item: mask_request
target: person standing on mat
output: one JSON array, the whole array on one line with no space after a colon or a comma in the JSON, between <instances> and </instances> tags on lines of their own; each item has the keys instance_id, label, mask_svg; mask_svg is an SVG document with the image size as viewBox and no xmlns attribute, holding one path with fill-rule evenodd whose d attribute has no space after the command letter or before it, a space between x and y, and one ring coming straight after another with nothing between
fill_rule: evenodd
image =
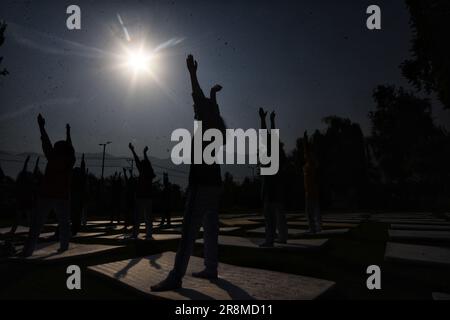
<instances>
[{"instance_id":1,"label":"person standing on mat","mask_svg":"<svg viewBox=\"0 0 450 320\"><path fill-rule=\"evenodd\" d=\"M154 171L150 161L147 155L149 148L145 146L143 153L143 160L140 160L135 151L134 147L130 142L129 147L133 154L136 165L139 172L139 176L137 182L135 208L133 234L133 238L137 239L139 234L139 230L142 217L143 215L146 226L146 239L151 240L152 238L153 227L152 204L152 194L153 180L155 177Z\"/></svg>"},{"instance_id":2,"label":"person standing on mat","mask_svg":"<svg viewBox=\"0 0 450 320\"><path fill-rule=\"evenodd\" d=\"M216 164L195 164L191 161L187 197L182 230L182 237L177 251L173 268L165 280L151 287L151 291L165 291L177 289L182 286L182 280L185 275L187 268L200 227L203 226L205 269L192 275L195 277L209 279L218 279L218 244L219 222L218 212L220 196L222 191L222 182L220 166ZM214 129L220 130L225 138L225 124L221 116L215 95L223 88L218 84L211 89L209 99L204 94L197 79L197 63L191 54L187 58L187 66L190 75L192 87L192 95L194 103L194 119L202 122L203 130ZM191 159L193 159L194 146L194 138L193 136ZM204 142L202 152L208 144Z\"/></svg>"},{"instance_id":3,"label":"person standing on mat","mask_svg":"<svg viewBox=\"0 0 450 320\"><path fill-rule=\"evenodd\" d=\"M168 174L169 173L165 172L163 174L163 183L162 198L163 214L161 220L160 227L163 227L165 224L169 229L171 226L171 214L170 210L171 208L170 203L171 189L171 185L169 181Z\"/></svg>"},{"instance_id":4,"label":"person standing on mat","mask_svg":"<svg viewBox=\"0 0 450 320\"><path fill-rule=\"evenodd\" d=\"M84 154L83 153L80 166L73 169L72 177L71 192L70 202L71 212L71 226L72 236L75 236L80 231L82 223L82 217L85 199L86 187L86 178L87 180L86 171L86 167Z\"/></svg>"},{"instance_id":5,"label":"person standing on mat","mask_svg":"<svg viewBox=\"0 0 450 320\"><path fill-rule=\"evenodd\" d=\"M111 179L111 206L112 204L110 219L110 224L113 225L114 223L114 219L116 219L117 223L117 225L119 225L121 221L122 199L123 188L122 183L121 173L115 172L112 178Z\"/></svg>"},{"instance_id":6,"label":"person standing on mat","mask_svg":"<svg viewBox=\"0 0 450 320\"><path fill-rule=\"evenodd\" d=\"M33 175L28 169L28 164L31 156L28 156L25 161L23 167L21 171L18 175L16 179L15 187L16 203L16 212L14 221L9 234L14 235L18 227L22 222L26 222L26 225L29 225L31 217L33 207L34 203L33 190Z\"/></svg>"},{"instance_id":7,"label":"person standing on mat","mask_svg":"<svg viewBox=\"0 0 450 320\"><path fill-rule=\"evenodd\" d=\"M50 211L54 210L58 219L59 229L60 252L66 251L69 247L70 233L70 207L69 200L72 169L75 163L75 152L72 144L69 124L66 125L66 140L57 141L52 147L50 139L45 129L45 119L39 113L38 122L41 136L43 152L47 160L47 164L42 182L38 192L38 197L35 211L33 214L28 238L23 249L22 255L26 257L32 255L42 228Z\"/></svg>"},{"instance_id":8,"label":"person standing on mat","mask_svg":"<svg viewBox=\"0 0 450 320\"><path fill-rule=\"evenodd\" d=\"M310 233L318 233L322 231L321 222L321 217L319 199L318 165L313 148L313 145L309 139L307 131L305 131L303 140L304 156L304 160L305 162L303 167L304 177L305 199L305 210L308 220Z\"/></svg>"},{"instance_id":9,"label":"person standing on mat","mask_svg":"<svg viewBox=\"0 0 450 320\"><path fill-rule=\"evenodd\" d=\"M285 244L287 243L288 231L285 214L283 210L284 184L284 170L286 161L286 157L283 149L283 145L280 142L279 161L279 170L277 174L269 176L262 176L262 189L261 194L263 205L263 210L265 221L265 240L259 247L273 247L277 228L278 230L278 242ZM267 130L266 118L267 114L261 107L259 113L261 124L261 129ZM271 126L272 131L276 129L275 120L276 115L273 111L270 116ZM268 141L271 141L270 132L268 130ZM271 152L270 148L271 144L267 145L269 154Z\"/></svg>"},{"instance_id":10,"label":"person standing on mat","mask_svg":"<svg viewBox=\"0 0 450 320\"><path fill-rule=\"evenodd\" d=\"M124 220L124 237L129 237L128 231L128 227L134 225L133 220L134 222L135 204L135 178L133 177L132 170L129 171L129 177L128 177L126 168L123 168L124 179L125 183L125 208L124 215L125 213Z\"/></svg>"}]
</instances>

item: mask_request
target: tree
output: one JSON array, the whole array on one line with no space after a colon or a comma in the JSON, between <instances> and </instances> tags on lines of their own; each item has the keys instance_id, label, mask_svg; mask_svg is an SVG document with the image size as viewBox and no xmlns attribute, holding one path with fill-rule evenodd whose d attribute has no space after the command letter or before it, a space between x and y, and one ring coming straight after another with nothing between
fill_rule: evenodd
<instances>
[{"instance_id":1,"label":"tree","mask_svg":"<svg viewBox=\"0 0 450 320\"><path fill-rule=\"evenodd\" d=\"M6 30L7 24L4 22L0 22L0 46L2 46L5 40L5 38L4 34ZM8 74L8 72L4 67L2 71L0 68L0 75L2 75L4 76ZM0 56L0 66L1 66L3 58L4 57Z\"/></svg>"},{"instance_id":2,"label":"tree","mask_svg":"<svg viewBox=\"0 0 450 320\"><path fill-rule=\"evenodd\" d=\"M364 198L363 192L366 188L367 178L367 163L365 151L365 142L363 134L359 124L355 123L348 119L342 118L335 116L330 116L323 119L323 121L327 126L325 134L321 135L316 134L316 139L318 143L319 169L321 181L321 190L325 197L328 192L331 201L336 205L351 208L355 208L362 205Z\"/></svg>"},{"instance_id":3,"label":"tree","mask_svg":"<svg viewBox=\"0 0 450 320\"><path fill-rule=\"evenodd\" d=\"M398 89L393 86L380 86L374 90L374 97L376 104L376 110L369 114L372 124L372 130L371 145L379 165L388 181L394 183L404 183L413 180L417 180L423 169L423 165L419 165L424 159L426 146L432 141L438 131L433 122L430 101L426 99L416 97L413 93L405 91L402 87Z\"/></svg>"},{"instance_id":4,"label":"tree","mask_svg":"<svg viewBox=\"0 0 450 320\"><path fill-rule=\"evenodd\" d=\"M446 0L405 0L411 15L410 24L413 30L414 36L412 43L412 49L413 59L405 61L401 66L403 74L419 91L423 90L428 93L435 92L446 108L450 110L450 47L448 43L448 36L450 33L450 25L448 22L450 18L450 1Z\"/></svg>"}]
</instances>

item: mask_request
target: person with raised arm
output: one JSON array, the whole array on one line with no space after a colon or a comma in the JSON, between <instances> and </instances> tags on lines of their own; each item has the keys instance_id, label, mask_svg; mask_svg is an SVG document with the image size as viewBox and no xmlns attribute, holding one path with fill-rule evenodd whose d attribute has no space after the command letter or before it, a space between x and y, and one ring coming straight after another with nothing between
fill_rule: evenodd
<instances>
[{"instance_id":1,"label":"person with raised arm","mask_svg":"<svg viewBox=\"0 0 450 320\"><path fill-rule=\"evenodd\" d=\"M132 173L131 168L128 177L126 168L123 168L124 179L125 183L125 205L124 228L124 237L128 237L128 226L134 226L135 200L135 180Z\"/></svg>"},{"instance_id":2,"label":"person with raised arm","mask_svg":"<svg viewBox=\"0 0 450 320\"><path fill-rule=\"evenodd\" d=\"M70 204L69 204L72 169L75 163L75 152L72 143L69 124L66 125L66 140L57 141L53 146L45 128L45 119L39 113L38 121L41 137L43 151L47 161L45 172L39 189L35 212L33 214L28 237L23 250L22 255L26 257L33 254L39 235L49 212L54 209L58 220L60 248L57 252L62 252L68 250L70 237Z\"/></svg>"},{"instance_id":3,"label":"person with raised arm","mask_svg":"<svg viewBox=\"0 0 450 320\"><path fill-rule=\"evenodd\" d=\"M168 228L172 227L171 226L171 202L170 204L171 198L171 184L169 181L168 173L164 171L163 176L163 182L162 197L162 201L163 213L161 219L160 227L164 227L165 226Z\"/></svg>"},{"instance_id":4,"label":"person with raised arm","mask_svg":"<svg viewBox=\"0 0 450 320\"><path fill-rule=\"evenodd\" d=\"M216 164L196 164L191 160L188 188L182 230L182 238L179 244L173 268L165 280L151 287L151 291L165 291L179 289L182 285L182 280L185 275L196 238L202 225L204 230L203 234L204 240L204 270L193 273L194 277L209 279L218 279L218 244L219 222L218 212L220 196L222 191L222 182L220 166ZM202 122L203 130L219 129L225 137L225 124L221 116L215 95L223 88L219 85L213 86L209 99L204 95L197 78L197 72L198 64L190 54L187 58L187 67L190 75L194 105L194 119ZM202 152L207 145L203 143ZM193 153L190 159L194 159Z\"/></svg>"},{"instance_id":5,"label":"person with raised arm","mask_svg":"<svg viewBox=\"0 0 450 320\"><path fill-rule=\"evenodd\" d=\"M121 221L122 202L123 186L122 181L121 172L115 172L111 179L111 203L110 222L111 226L114 222L115 218L118 225L119 225Z\"/></svg>"},{"instance_id":6,"label":"person with raised arm","mask_svg":"<svg viewBox=\"0 0 450 320\"><path fill-rule=\"evenodd\" d=\"M146 146L143 151L143 160L140 160L136 153L133 145L129 142L129 147L133 155L139 174L136 187L136 195L133 232L133 238L138 238L140 224L143 216L146 224L146 239L151 240L153 236L153 229L152 197L153 179L156 177L151 163L147 155L149 148Z\"/></svg>"},{"instance_id":7,"label":"person with raised arm","mask_svg":"<svg viewBox=\"0 0 450 320\"><path fill-rule=\"evenodd\" d=\"M265 220L265 240L259 247L273 247L274 245L276 235L278 230L278 243L287 244L288 232L286 218L283 210L285 177L286 158L282 143L280 143L279 158L279 170L277 174L269 176L262 176L262 183L261 196L263 204L263 213ZM267 128L266 120L267 112L260 108L259 113L261 125L261 129L268 130L268 141L270 141L272 133ZM277 129L275 122L276 115L274 111L270 115L271 129L273 130ZM266 149L269 155L271 152L271 144L269 142Z\"/></svg>"},{"instance_id":8,"label":"person with raised arm","mask_svg":"<svg viewBox=\"0 0 450 320\"><path fill-rule=\"evenodd\" d=\"M319 199L318 165L313 148L313 146L308 136L307 130L305 131L303 140L304 156L304 164L303 168L304 176L305 200L305 210L308 220L310 233L318 233L322 231L321 222L321 217Z\"/></svg>"},{"instance_id":9,"label":"person with raised arm","mask_svg":"<svg viewBox=\"0 0 450 320\"><path fill-rule=\"evenodd\" d=\"M85 202L86 190L86 182L87 178L86 171L85 155L82 154L81 162L79 167L75 167L72 172L71 195L70 199L71 211L71 226L72 236L75 236L80 231L82 223L82 218L83 210Z\"/></svg>"},{"instance_id":10,"label":"person with raised arm","mask_svg":"<svg viewBox=\"0 0 450 320\"><path fill-rule=\"evenodd\" d=\"M31 214L33 207L33 177L32 173L28 170L28 166L30 158L30 156L27 156L22 169L18 175L16 179L15 185L15 189L16 209L15 218L9 234L14 235L19 225L26 221L26 224L29 224L31 218Z\"/></svg>"}]
</instances>

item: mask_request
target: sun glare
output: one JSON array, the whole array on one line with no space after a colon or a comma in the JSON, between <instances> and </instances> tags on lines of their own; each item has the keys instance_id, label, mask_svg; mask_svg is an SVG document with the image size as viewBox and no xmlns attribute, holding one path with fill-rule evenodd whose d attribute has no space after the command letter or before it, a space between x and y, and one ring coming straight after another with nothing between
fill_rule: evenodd
<instances>
[{"instance_id":1,"label":"sun glare","mask_svg":"<svg viewBox=\"0 0 450 320\"><path fill-rule=\"evenodd\" d=\"M122 48L122 53L116 55L116 61L115 68L120 69L126 75L132 88L141 84L148 84L148 80L152 79L157 82L159 82L157 74L160 69L160 55L154 50L152 50L143 42L139 44L133 44L131 43L121 44Z\"/></svg>"},{"instance_id":2,"label":"sun glare","mask_svg":"<svg viewBox=\"0 0 450 320\"><path fill-rule=\"evenodd\" d=\"M141 50L139 51L134 51L128 52L127 57L127 63L128 67L132 69L135 73L139 73L144 71L148 71L150 67L150 64L151 56Z\"/></svg>"}]
</instances>

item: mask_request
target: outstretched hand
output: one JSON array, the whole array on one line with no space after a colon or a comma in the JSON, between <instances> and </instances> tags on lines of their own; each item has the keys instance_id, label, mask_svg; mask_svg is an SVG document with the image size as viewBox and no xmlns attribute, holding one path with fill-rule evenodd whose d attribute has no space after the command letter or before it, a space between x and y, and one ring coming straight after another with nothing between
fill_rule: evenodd
<instances>
[{"instance_id":1,"label":"outstretched hand","mask_svg":"<svg viewBox=\"0 0 450 320\"><path fill-rule=\"evenodd\" d=\"M195 73L197 71L198 65L197 61L195 60L192 54L189 54L186 61L187 63L187 67L190 73Z\"/></svg>"},{"instance_id":2,"label":"outstretched hand","mask_svg":"<svg viewBox=\"0 0 450 320\"><path fill-rule=\"evenodd\" d=\"M43 116L39 113L38 118L37 118L39 126L43 127L44 125L45 127L45 120Z\"/></svg>"},{"instance_id":3,"label":"outstretched hand","mask_svg":"<svg viewBox=\"0 0 450 320\"><path fill-rule=\"evenodd\" d=\"M217 84L211 88L211 92L217 93L218 92L222 90L223 88L221 85Z\"/></svg>"},{"instance_id":4,"label":"outstretched hand","mask_svg":"<svg viewBox=\"0 0 450 320\"><path fill-rule=\"evenodd\" d=\"M143 151L145 152L143 153L147 153L149 149L149 148L150 147L146 146Z\"/></svg>"},{"instance_id":5,"label":"outstretched hand","mask_svg":"<svg viewBox=\"0 0 450 320\"><path fill-rule=\"evenodd\" d=\"M267 112L265 112L263 108L260 108L259 110L259 114L260 118L265 118L267 116Z\"/></svg>"},{"instance_id":6,"label":"outstretched hand","mask_svg":"<svg viewBox=\"0 0 450 320\"><path fill-rule=\"evenodd\" d=\"M69 131L70 131L71 128L69 124L66 124L66 130Z\"/></svg>"},{"instance_id":7,"label":"outstretched hand","mask_svg":"<svg viewBox=\"0 0 450 320\"><path fill-rule=\"evenodd\" d=\"M275 120L276 114L274 110L270 115L270 118L272 122Z\"/></svg>"},{"instance_id":8,"label":"outstretched hand","mask_svg":"<svg viewBox=\"0 0 450 320\"><path fill-rule=\"evenodd\" d=\"M130 150L134 151L134 147L132 143L128 143L130 144L128 146Z\"/></svg>"}]
</instances>

